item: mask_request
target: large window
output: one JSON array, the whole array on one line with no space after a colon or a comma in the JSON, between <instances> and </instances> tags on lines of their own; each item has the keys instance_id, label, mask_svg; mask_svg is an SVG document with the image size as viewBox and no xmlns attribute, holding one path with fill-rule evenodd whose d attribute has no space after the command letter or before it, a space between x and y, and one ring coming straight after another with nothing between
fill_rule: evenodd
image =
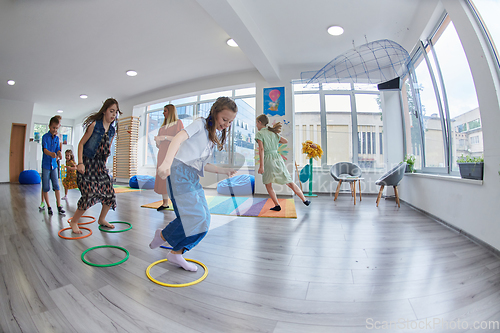
<instances>
[{"instance_id":1,"label":"large window","mask_svg":"<svg viewBox=\"0 0 500 333\"><path fill-rule=\"evenodd\" d=\"M63 126L61 125L58 131L58 134L60 134L62 139L62 144L69 145L73 144L72 143L72 127L68 126ZM48 124L44 124L36 123L34 125L34 141L39 142L41 142L41 137L49 131Z\"/></svg>"},{"instance_id":2,"label":"large window","mask_svg":"<svg viewBox=\"0 0 500 333\"><path fill-rule=\"evenodd\" d=\"M170 103L175 105L180 119L185 127L189 126L194 120L200 117L207 117L210 111L212 105L219 96L228 96L234 99L238 107L238 113L234 121L231 126L231 131L224 149L221 153L215 150L212 163L230 164L236 167L247 166L254 167L255 105L255 97L256 91L255 87L243 88L190 96L154 104L148 106L146 117L145 164L151 166L156 166L158 162L156 159L158 152L154 139L164 120L163 113L163 109L165 105Z\"/></svg>"},{"instance_id":3,"label":"large window","mask_svg":"<svg viewBox=\"0 0 500 333\"><path fill-rule=\"evenodd\" d=\"M411 80L405 76L402 90L406 135L406 153L416 156L416 168L431 172L456 173L458 169L457 158L463 154L477 157L483 154L480 114L474 85L466 56L457 33L450 19L446 15L440 24L426 41L422 43L412 57L410 74Z\"/></svg>"},{"instance_id":4,"label":"large window","mask_svg":"<svg viewBox=\"0 0 500 333\"><path fill-rule=\"evenodd\" d=\"M488 41L493 55L495 59L497 64L497 68L500 73L500 55L496 46L496 45L500 45L500 22L498 19L498 13L500 13L500 1L496 0L468 0L469 3L473 11L481 25Z\"/></svg>"},{"instance_id":5,"label":"large window","mask_svg":"<svg viewBox=\"0 0 500 333\"><path fill-rule=\"evenodd\" d=\"M313 166L330 165L343 161L351 161L358 164L365 169L383 169L382 128L382 123L379 94L376 85L365 85L344 83L340 84L326 83L305 86L302 82L293 83L294 93L295 135L295 154L297 163L301 166L309 163L305 154L302 154L302 142L309 140L321 144L324 154L321 161L313 160Z\"/></svg>"}]
</instances>

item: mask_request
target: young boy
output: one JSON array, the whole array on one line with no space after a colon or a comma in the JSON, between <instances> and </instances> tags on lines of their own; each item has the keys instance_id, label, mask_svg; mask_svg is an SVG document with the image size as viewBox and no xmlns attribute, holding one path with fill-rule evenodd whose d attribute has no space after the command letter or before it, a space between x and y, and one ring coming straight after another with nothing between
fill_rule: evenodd
<instances>
[{"instance_id":1,"label":"young boy","mask_svg":"<svg viewBox=\"0 0 500 333\"><path fill-rule=\"evenodd\" d=\"M50 119L49 126L49 132L42 136L42 148L43 152L42 163L42 189L44 198L48 208L48 212L51 216L53 213L50 206L48 193L50 189L50 180L52 183L52 187L55 193L57 204L59 214L64 214L65 212L60 202L60 190L58 180L58 176L57 157L62 158L61 148L59 138L57 135L58 130L60 126L60 119L56 116Z\"/></svg>"}]
</instances>

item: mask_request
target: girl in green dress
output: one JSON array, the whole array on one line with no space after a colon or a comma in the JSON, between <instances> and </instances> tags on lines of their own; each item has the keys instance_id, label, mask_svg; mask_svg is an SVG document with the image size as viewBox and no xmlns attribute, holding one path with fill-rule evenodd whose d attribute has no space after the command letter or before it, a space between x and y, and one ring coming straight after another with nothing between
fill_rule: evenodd
<instances>
[{"instance_id":1,"label":"girl in green dress","mask_svg":"<svg viewBox=\"0 0 500 333\"><path fill-rule=\"evenodd\" d=\"M279 143L285 144L289 141L279 135L282 126L281 123L277 123L272 127L267 126L269 122L267 115L262 114L256 118L256 126L258 130L255 139L258 145L260 162L258 173L263 175L263 181L269 194L275 205L271 210L277 211L281 210L276 194L272 187L272 183L276 183L282 185L286 184L303 202L307 207L311 203L305 197L299 187L293 181L284 163L283 159L278 151Z\"/></svg>"}]
</instances>

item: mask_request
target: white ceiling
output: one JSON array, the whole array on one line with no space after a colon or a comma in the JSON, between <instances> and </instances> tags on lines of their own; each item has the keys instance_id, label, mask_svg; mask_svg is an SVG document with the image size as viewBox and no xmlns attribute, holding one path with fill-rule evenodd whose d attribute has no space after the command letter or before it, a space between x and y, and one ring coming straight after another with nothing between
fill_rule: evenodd
<instances>
[{"instance_id":1,"label":"white ceiling","mask_svg":"<svg viewBox=\"0 0 500 333\"><path fill-rule=\"evenodd\" d=\"M280 82L283 72L292 70L299 79L301 71L318 70L338 55L355 46L380 39L394 40L410 51L417 41L436 7L439 0L192 0L0 0L0 98L35 103L34 114L49 116L54 115L58 109L64 110L63 118L75 119L97 109L106 98L113 97L121 101L155 89L198 78L255 69L270 83ZM326 29L332 25L341 25L346 31L341 37L327 35ZM239 48L228 47L224 42L231 37L237 41ZM129 77L124 73L131 68L139 73L136 77ZM17 81L13 87L6 84L9 78ZM80 93L90 97L85 100L79 98Z\"/></svg>"}]
</instances>

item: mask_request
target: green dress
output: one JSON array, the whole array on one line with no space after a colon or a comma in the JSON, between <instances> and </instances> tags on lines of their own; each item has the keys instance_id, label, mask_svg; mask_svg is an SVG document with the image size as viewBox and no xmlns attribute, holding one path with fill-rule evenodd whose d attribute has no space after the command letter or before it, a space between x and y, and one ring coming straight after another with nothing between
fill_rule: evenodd
<instances>
[{"instance_id":1,"label":"green dress","mask_svg":"<svg viewBox=\"0 0 500 333\"><path fill-rule=\"evenodd\" d=\"M262 141L264 149L264 164L263 183L265 184L274 183L283 185L285 184L292 183L293 181L286 167L283 159L281 155L278 151L280 136L270 131L265 127L256 133L255 140L259 140Z\"/></svg>"}]
</instances>

